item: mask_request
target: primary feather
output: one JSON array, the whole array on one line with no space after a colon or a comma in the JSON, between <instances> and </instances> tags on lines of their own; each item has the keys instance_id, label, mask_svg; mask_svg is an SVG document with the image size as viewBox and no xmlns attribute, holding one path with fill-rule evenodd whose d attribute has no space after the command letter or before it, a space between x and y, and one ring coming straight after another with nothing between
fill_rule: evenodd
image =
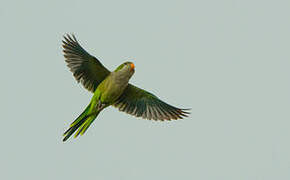
<instances>
[{"instance_id":1,"label":"primary feather","mask_svg":"<svg viewBox=\"0 0 290 180\"><path fill-rule=\"evenodd\" d=\"M64 35L63 45L63 49L65 60L66 58L67 65L70 69L74 76L77 81L77 82L81 82L86 89L92 92L94 92L99 84L110 74L109 70L103 66L99 60L93 56L92 56L82 48L76 39L74 35L70 36L71 35L66 35L65 37Z\"/></svg>"},{"instance_id":2,"label":"primary feather","mask_svg":"<svg viewBox=\"0 0 290 180\"><path fill-rule=\"evenodd\" d=\"M187 117L188 112L185 111L189 109L183 109L177 108L168 104L164 102L154 95L144 90L130 84L129 84L120 97L114 105L116 107L121 111L128 113L137 117L141 117L145 119L162 120L182 119L183 117Z\"/></svg>"}]
</instances>

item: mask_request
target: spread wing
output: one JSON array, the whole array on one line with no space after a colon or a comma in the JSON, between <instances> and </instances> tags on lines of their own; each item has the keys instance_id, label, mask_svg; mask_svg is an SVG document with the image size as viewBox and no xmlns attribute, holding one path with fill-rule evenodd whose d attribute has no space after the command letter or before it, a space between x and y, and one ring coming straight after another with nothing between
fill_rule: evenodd
<instances>
[{"instance_id":1,"label":"spread wing","mask_svg":"<svg viewBox=\"0 0 290 180\"><path fill-rule=\"evenodd\" d=\"M92 56L82 48L76 39L74 35L70 36L71 35L66 35L65 37L64 35L63 45L63 49L65 60L67 63L67 65L70 69L74 76L77 81L77 82L81 82L86 89L92 92L94 92L98 85L104 80L106 76L110 74L109 70L103 66L99 60L93 56Z\"/></svg>"},{"instance_id":2,"label":"spread wing","mask_svg":"<svg viewBox=\"0 0 290 180\"><path fill-rule=\"evenodd\" d=\"M182 119L183 117L187 117L188 112L185 111L190 109L183 109L177 108L168 104L164 102L154 95L144 90L130 84L128 86L123 93L119 98L115 104L113 105L121 111L125 112L132 115L146 119L163 120Z\"/></svg>"}]
</instances>

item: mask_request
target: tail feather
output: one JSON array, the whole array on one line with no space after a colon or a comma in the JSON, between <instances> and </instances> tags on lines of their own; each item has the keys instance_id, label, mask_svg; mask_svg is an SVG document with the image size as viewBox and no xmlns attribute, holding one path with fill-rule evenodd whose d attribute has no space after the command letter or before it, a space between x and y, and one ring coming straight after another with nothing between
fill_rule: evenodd
<instances>
[{"instance_id":1,"label":"tail feather","mask_svg":"<svg viewBox=\"0 0 290 180\"><path fill-rule=\"evenodd\" d=\"M90 119L87 120L84 124L85 124L82 128L80 133L81 133L82 136L87 130L92 123L98 115L99 114L101 110L100 110L95 113L96 114L91 115Z\"/></svg>"},{"instance_id":2,"label":"tail feather","mask_svg":"<svg viewBox=\"0 0 290 180\"><path fill-rule=\"evenodd\" d=\"M85 119L85 118L86 117L82 118L82 120L78 122L78 123L73 126L72 126L62 135L66 137L63 138L63 141L66 141L79 127L84 123Z\"/></svg>"},{"instance_id":3,"label":"tail feather","mask_svg":"<svg viewBox=\"0 0 290 180\"><path fill-rule=\"evenodd\" d=\"M85 117L87 119L79 126L78 130L74 136L75 138L79 135L83 135L91 124L95 119L99 113L101 111L96 112L98 113L91 114Z\"/></svg>"},{"instance_id":4,"label":"tail feather","mask_svg":"<svg viewBox=\"0 0 290 180\"><path fill-rule=\"evenodd\" d=\"M90 103L83 112L79 115L77 119L71 123L70 127L72 127L76 125L78 123L87 115L90 108L91 103Z\"/></svg>"},{"instance_id":5,"label":"tail feather","mask_svg":"<svg viewBox=\"0 0 290 180\"><path fill-rule=\"evenodd\" d=\"M63 135L64 136L63 141L65 141L76 131L77 131L74 137L76 137L80 134L83 135L86 131L90 125L95 119L99 113L101 111L96 111L98 112L91 114L90 112L89 114L90 103L88 106L80 116L72 123L71 124L69 128Z\"/></svg>"}]
</instances>

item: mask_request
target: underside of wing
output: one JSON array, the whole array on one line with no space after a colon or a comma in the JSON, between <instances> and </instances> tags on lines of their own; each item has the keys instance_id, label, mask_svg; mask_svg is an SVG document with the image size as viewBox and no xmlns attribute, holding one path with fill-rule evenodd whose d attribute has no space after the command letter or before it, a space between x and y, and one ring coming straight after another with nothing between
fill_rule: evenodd
<instances>
[{"instance_id":1,"label":"underside of wing","mask_svg":"<svg viewBox=\"0 0 290 180\"><path fill-rule=\"evenodd\" d=\"M151 120L151 119L164 121L162 120L172 120L183 119L183 117L187 117L188 112L186 111L189 109L183 109L177 108L168 104L164 102L154 95L144 90L130 84L128 86L118 100L113 106L114 106L119 109L119 110L135 116L138 117L142 117L142 118Z\"/></svg>"},{"instance_id":2,"label":"underside of wing","mask_svg":"<svg viewBox=\"0 0 290 180\"><path fill-rule=\"evenodd\" d=\"M110 73L108 69L104 67L98 59L93 56L92 56L81 47L74 35L70 36L71 35L66 35L65 37L64 35L63 45L63 49L65 60L67 63L67 65L70 69L74 76L77 81L77 82L81 82L86 89L92 92L94 92L97 87Z\"/></svg>"}]
</instances>

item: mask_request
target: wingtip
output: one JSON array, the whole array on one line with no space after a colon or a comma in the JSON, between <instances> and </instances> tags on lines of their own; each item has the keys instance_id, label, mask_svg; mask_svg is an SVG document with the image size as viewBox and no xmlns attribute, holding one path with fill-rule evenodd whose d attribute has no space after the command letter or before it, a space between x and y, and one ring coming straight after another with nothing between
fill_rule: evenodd
<instances>
[{"instance_id":1,"label":"wingtip","mask_svg":"<svg viewBox=\"0 0 290 180\"><path fill-rule=\"evenodd\" d=\"M65 142L66 142L67 138L68 140L67 136L63 138L62 141Z\"/></svg>"},{"instance_id":2,"label":"wingtip","mask_svg":"<svg viewBox=\"0 0 290 180\"><path fill-rule=\"evenodd\" d=\"M78 42L74 33L66 33L63 35L63 39L66 41L73 41Z\"/></svg>"},{"instance_id":3,"label":"wingtip","mask_svg":"<svg viewBox=\"0 0 290 180\"><path fill-rule=\"evenodd\" d=\"M64 33L62 37L65 39L70 35L67 33L65 33L65 35Z\"/></svg>"},{"instance_id":4,"label":"wingtip","mask_svg":"<svg viewBox=\"0 0 290 180\"><path fill-rule=\"evenodd\" d=\"M192 113L190 111L193 109L191 108L188 108L184 109L179 109L183 112L181 113L190 114Z\"/></svg>"}]
</instances>

